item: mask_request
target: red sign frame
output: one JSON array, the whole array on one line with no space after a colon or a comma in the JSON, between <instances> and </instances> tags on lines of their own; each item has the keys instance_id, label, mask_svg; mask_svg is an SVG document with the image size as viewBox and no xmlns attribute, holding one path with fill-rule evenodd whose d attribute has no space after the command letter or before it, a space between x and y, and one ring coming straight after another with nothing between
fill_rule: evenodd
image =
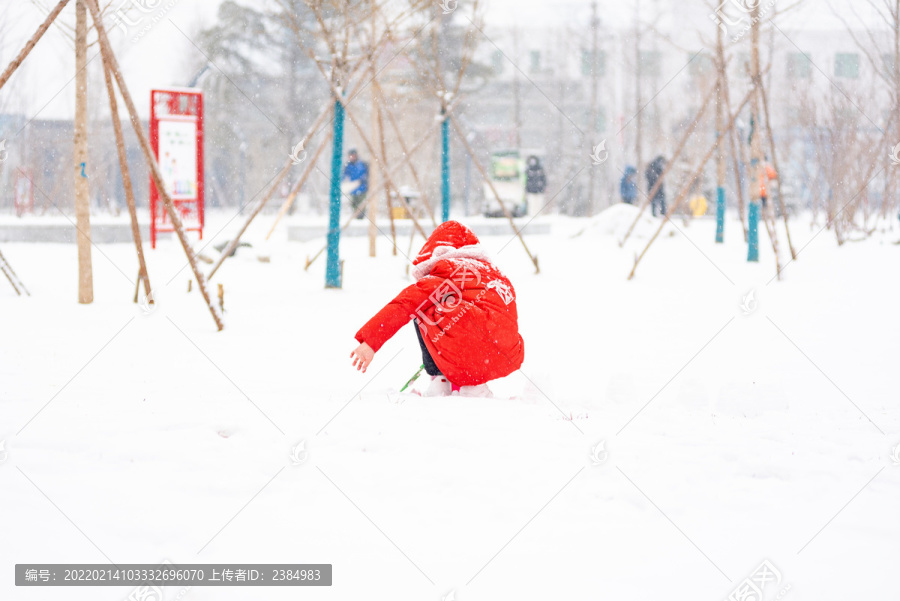
<instances>
[{"instance_id":1,"label":"red sign frame","mask_svg":"<svg viewBox=\"0 0 900 601\"><path fill-rule=\"evenodd\" d=\"M181 124L192 124L195 129L195 139L196 185L187 189L177 190L178 182L174 183L175 190L169 190L169 194L187 231L197 231L202 240L205 220L204 207L203 100L202 90L194 88L160 88L151 90L150 103L150 139L151 147L157 162L165 176L168 166L160 162L160 125L175 127ZM163 205L156 187L151 177L149 186L150 194L149 200L151 217L150 225L151 243L152 248L156 248L157 234L161 232L173 232L174 228ZM174 157L171 162L174 167Z\"/></svg>"}]
</instances>

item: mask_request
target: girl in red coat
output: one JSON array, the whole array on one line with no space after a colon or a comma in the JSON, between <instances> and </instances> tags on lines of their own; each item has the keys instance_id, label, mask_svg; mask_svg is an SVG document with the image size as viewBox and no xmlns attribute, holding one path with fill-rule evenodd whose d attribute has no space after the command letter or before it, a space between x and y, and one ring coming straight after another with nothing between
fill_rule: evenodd
<instances>
[{"instance_id":1,"label":"girl in red coat","mask_svg":"<svg viewBox=\"0 0 900 601\"><path fill-rule=\"evenodd\" d=\"M381 346L412 318L421 345L425 370L433 379L427 395L446 395L456 391L465 396L486 396L490 394L485 382L509 375L521 366L524 355L524 343L518 332L515 290L509 280L488 259L472 231L456 221L447 221L435 229L413 262L413 274L417 282L407 287L362 327L355 337L360 344L351 354L354 366L364 373Z\"/></svg>"}]
</instances>

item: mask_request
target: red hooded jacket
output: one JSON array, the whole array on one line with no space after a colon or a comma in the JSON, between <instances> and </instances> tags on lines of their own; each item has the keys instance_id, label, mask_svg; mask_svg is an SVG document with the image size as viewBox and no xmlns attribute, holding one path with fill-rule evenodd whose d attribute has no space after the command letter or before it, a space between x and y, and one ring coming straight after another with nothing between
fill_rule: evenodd
<instances>
[{"instance_id":1,"label":"red hooded jacket","mask_svg":"<svg viewBox=\"0 0 900 601\"><path fill-rule=\"evenodd\" d=\"M362 327L356 335L357 341L366 343L376 351L411 319L415 319L429 352L442 373L453 383L460 386L476 385L508 375L520 367L524 357L524 343L518 332L515 292L511 283L487 258L473 232L459 222L447 221L435 229L414 261L413 274L417 282L407 287Z\"/></svg>"}]
</instances>

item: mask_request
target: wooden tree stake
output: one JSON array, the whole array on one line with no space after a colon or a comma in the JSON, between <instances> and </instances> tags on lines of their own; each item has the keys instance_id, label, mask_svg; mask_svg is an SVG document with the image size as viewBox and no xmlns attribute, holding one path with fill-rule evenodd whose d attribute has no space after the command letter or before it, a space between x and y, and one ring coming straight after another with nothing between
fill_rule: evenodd
<instances>
[{"instance_id":1,"label":"wooden tree stake","mask_svg":"<svg viewBox=\"0 0 900 601\"><path fill-rule=\"evenodd\" d=\"M110 104L111 116L115 134L118 157L130 218L133 236L139 264L138 283L143 283L145 294L150 304L154 303L143 250L130 171L127 162L127 157L124 140L112 78L109 67L101 53L106 86ZM134 300L137 302L137 292Z\"/></svg>"},{"instance_id":2,"label":"wooden tree stake","mask_svg":"<svg viewBox=\"0 0 900 601\"><path fill-rule=\"evenodd\" d=\"M620 248L624 246L646 209L651 203L654 196L662 185L665 177L668 173L671 167L681 154L688 140L708 107L716 92L716 87L712 86L705 97L703 103L679 141L673 154L670 160L666 162L666 165L654 185L645 197L642 203L638 214L627 231L625 235L619 243Z\"/></svg>"},{"instance_id":3,"label":"wooden tree stake","mask_svg":"<svg viewBox=\"0 0 900 601\"><path fill-rule=\"evenodd\" d=\"M11 76L21 64L53 22L67 4L69 0L61 0L48 15L44 21L15 58L9 64L0 77L0 89L5 85Z\"/></svg>"},{"instance_id":4,"label":"wooden tree stake","mask_svg":"<svg viewBox=\"0 0 900 601\"><path fill-rule=\"evenodd\" d=\"M634 277L637 266L645 255L652 244L658 237L666 223L670 220L670 215L673 215L687 195L693 182L700 176L705 165L709 160L717 148L722 138L720 135L714 142L693 173L688 179L682 188L672 206L661 222L657 230L651 238L641 253L635 260L634 265L628 277L629 281ZM728 123L722 134L730 134L739 113L750 100L754 91L751 89L746 96L736 111L732 114Z\"/></svg>"},{"instance_id":5,"label":"wooden tree stake","mask_svg":"<svg viewBox=\"0 0 900 601\"><path fill-rule=\"evenodd\" d=\"M776 184L778 203L782 213L789 249L793 260L797 260L797 254L792 243L791 238L788 215L782 194L781 181L782 177L777 159L776 148L772 131L767 100L767 94L764 86L760 81L760 93L765 119L767 134L769 141L773 167L777 175Z\"/></svg>"},{"instance_id":6,"label":"wooden tree stake","mask_svg":"<svg viewBox=\"0 0 900 601\"><path fill-rule=\"evenodd\" d=\"M78 303L89 304L93 302L93 285L91 251L91 233L89 187L86 171L88 156L87 145L87 15L84 0L76 0L76 26L75 43L76 73L75 80L76 86L74 132L73 177L74 201L76 218L78 266Z\"/></svg>"}]
</instances>

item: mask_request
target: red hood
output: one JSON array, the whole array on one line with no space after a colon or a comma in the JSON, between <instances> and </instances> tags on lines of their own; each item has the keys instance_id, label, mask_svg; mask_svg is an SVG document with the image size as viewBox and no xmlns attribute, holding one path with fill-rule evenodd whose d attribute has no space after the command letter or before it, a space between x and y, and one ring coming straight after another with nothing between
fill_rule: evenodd
<instances>
[{"instance_id":1,"label":"red hood","mask_svg":"<svg viewBox=\"0 0 900 601\"><path fill-rule=\"evenodd\" d=\"M448 221L443 223L434 230L423 246L418 255L413 262L413 265L417 265L431 258L435 248L442 246L450 247L457 249L466 246L475 245L479 244L479 240L469 228L462 224L456 221Z\"/></svg>"}]
</instances>

